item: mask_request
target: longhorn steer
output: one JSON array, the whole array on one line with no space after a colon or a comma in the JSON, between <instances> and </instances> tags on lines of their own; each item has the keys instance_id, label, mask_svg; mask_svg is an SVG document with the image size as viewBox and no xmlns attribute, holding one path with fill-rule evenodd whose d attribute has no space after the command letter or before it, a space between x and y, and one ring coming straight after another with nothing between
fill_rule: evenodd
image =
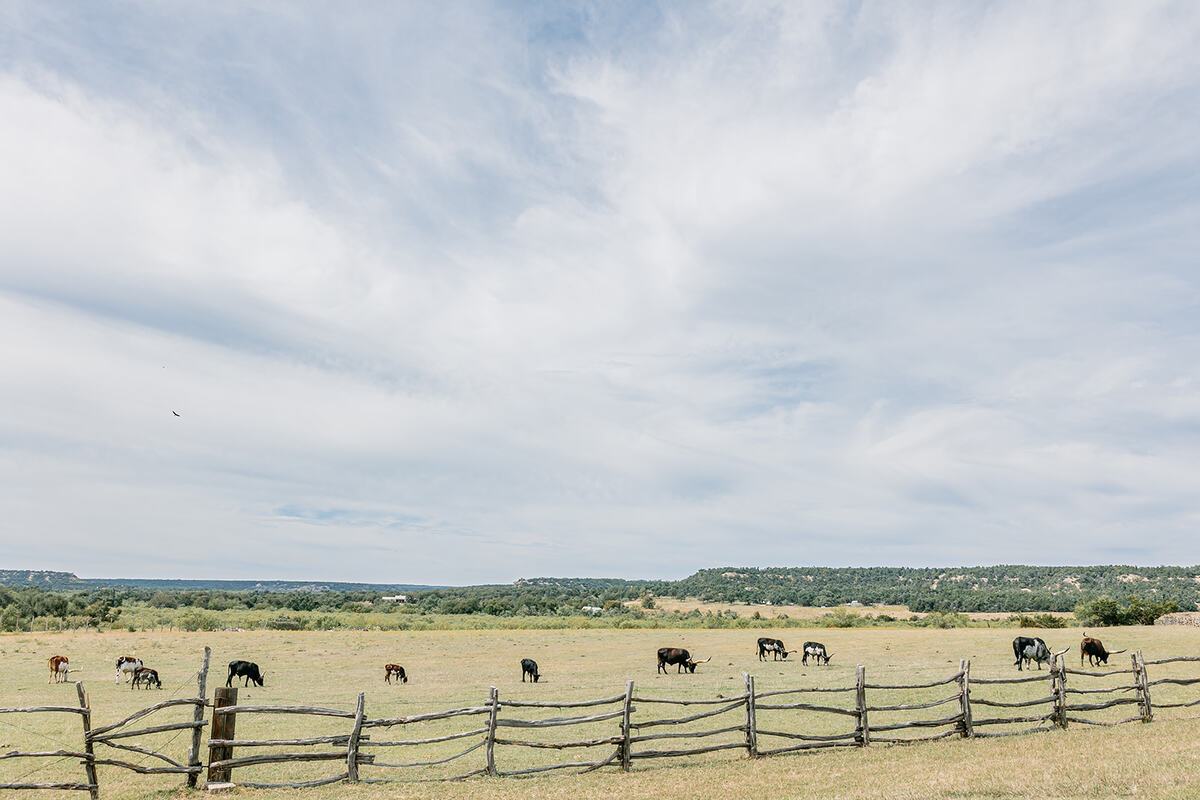
<instances>
[{"instance_id":1,"label":"longhorn steer","mask_svg":"<svg viewBox=\"0 0 1200 800\"><path fill-rule=\"evenodd\" d=\"M408 681L404 668L401 665L389 663L385 665L385 682L390 684L392 676L396 678L398 683L407 683Z\"/></svg>"},{"instance_id":2,"label":"longhorn steer","mask_svg":"<svg viewBox=\"0 0 1200 800\"><path fill-rule=\"evenodd\" d=\"M47 683L52 683L67 682L69 673L69 661L68 657L60 655L54 655L49 658L48 662L50 673L50 678Z\"/></svg>"},{"instance_id":3,"label":"longhorn steer","mask_svg":"<svg viewBox=\"0 0 1200 800\"><path fill-rule=\"evenodd\" d=\"M244 688L252 680L260 687L264 686L264 676L260 671L259 666L255 663L242 660L236 660L229 663L229 672L226 685L227 687L232 686L232 680L236 677L245 677Z\"/></svg>"},{"instance_id":4,"label":"longhorn steer","mask_svg":"<svg viewBox=\"0 0 1200 800\"><path fill-rule=\"evenodd\" d=\"M769 652L773 654L773 660L777 660L781 657L785 660L791 651L786 650L784 643L780 640L766 637L758 638L757 644L758 646L758 654L760 661L765 660L765 654Z\"/></svg>"},{"instance_id":5,"label":"longhorn steer","mask_svg":"<svg viewBox=\"0 0 1200 800\"><path fill-rule=\"evenodd\" d=\"M825 646L822 643L809 641L804 643L803 648L802 664L807 665L807 661L810 656L814 657L817 665L828 664L832 654L828 653Z\"/></svg>"},{"instance_id":6,"label":"longhorn steer","mask_svg":"<svg viewBox=\"0 0 1200 800\"><path fill-rule=\"evenodd\" d=\"M531 677L532 682L537 683L540 677L539 669L537 663L533 659L523 658L521 661L522 676L521 677L523 683L527 674Z\"/></svg>"},{"instance_id":7,"label":"longhorn steer","mask_svg":"<svg viewBox=\"0 0 1200 800\"><path fill-rule=\"evenodd\" d=\"M1101 641L1095 638L1089 637L1085 634L1080 646L1080 664L1082 668L1085 655L1092 666L1096 666L1097 663L1107 665L1108 656L1126 652L1126 649L1115 651L1106 651Z\"/></svg>"},{"instance_id":8,"label":"longhorn steer","mask_svg":"<svg viewBox=\"0 0 1200 800\"><path fill-rule=\"evenodd\" d=\"M1027 665L1031 661L1036 661L1039 672L1043 663L1051 663L1052 655L1042 638L1018 636L1013 639L1013 651L1016 658L1015 664L1019 670L1023 670L1023 664Z\"/></svg>"},{"instance_id":9,"label":"longhorn steer","mask_svg":"<svg viewBox=\"0 0 1200 800\"><path fill-rule=\"evenodd\" d=\"M685 669L690 673L694 674L697 664L711 662L711 656L703 662L697 662L692 659L688 650L679 648L660 648L657 653L658 659L658 670L665 674L667 673L666 665L677 665L677 675Z\"/></svg>"},{"instance_id":10,"label":"longhorn steer","mask_svg":"<svg viewBox=\"0 0 1200 800\"><path fill-rule=\"evenodd\" d=\"M123 674L127 675L131 677L135 674L136 670L143 667L143 662L139 659L135 657L122 655L116 659L116 677L114 683L119 684Z\"/></svg>"}]
</instances>

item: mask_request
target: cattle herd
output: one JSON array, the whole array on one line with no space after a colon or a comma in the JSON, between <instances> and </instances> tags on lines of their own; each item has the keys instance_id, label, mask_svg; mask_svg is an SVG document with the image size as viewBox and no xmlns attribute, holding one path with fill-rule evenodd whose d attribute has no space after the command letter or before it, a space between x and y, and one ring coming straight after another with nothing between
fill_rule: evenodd
<instances>
[{"instance_id":1,"label":"cattle herd","mask_svg":"<svg viewBox=\"0 0 1200 800\"><path fill-rule=\"evenodd\" d=\"M1040 671L1042 664L1051 664L1054 655L1041 637L1016 636L1011 642L1016 666L1019 671L1035 663ZM119 686L123 675L128 678L132 688L163 688L157 670L145 667L139 658L123 655L116 658L116 682ZM676 665L678 674L686 672L693 675L698 665L711 661L711 656L703 661L694 660L686 648L664 647L657 651L658 672L668 674L668 665ZM264 674L256 663L243 660L229 662L226 686L232 686L235 678L244 678L243 687L252 682L259 687L265 687ZM1107 665L1109 656L1126 652L1122 650L1108 651L1100 640L1085 634L1080 645L1080 665L1086 658L1092 666ZM787 649L781 640L767 637L757 639L759 661L765 660L768 652L776 662L798 651ZM816 665L828 665L832 655L821 642L808 641L803 644L801 661L805 666L812 657ZM68 656L54 655L48 659L51 683L67 682L71 671ZM384 664L385 682L408 683L408 677L403 666L392 663ZM533 659L523 658L520 663L522 683L528 677L536 684L540 679L539 665Z\"/></svg>"}]
</instances>

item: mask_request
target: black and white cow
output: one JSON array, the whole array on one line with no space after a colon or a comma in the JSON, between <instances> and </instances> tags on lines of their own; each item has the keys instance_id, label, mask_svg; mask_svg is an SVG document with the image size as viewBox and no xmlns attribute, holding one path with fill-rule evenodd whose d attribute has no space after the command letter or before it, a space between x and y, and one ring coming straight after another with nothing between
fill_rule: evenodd
<instances>
[{"instance_id":1,"label":"black and white cow","mask_svg":"<svg viewBox=\"0 0 1200 800\"><path fill-rule=\"evenodd\" d=\"M781 657L785 660L791 651L786 650L784 643L780 640L766 637L758 638L758 654L760 661L765 660L766 653L772 653L773 660L777 660Z\"/></svg>"},{"instance_id":2,"label":"black and white cow","mask_svg":"<svg viewBox=\"0 0 1200 800\"><path fill-rule=\"evenodd\" d=\"M1046 644L1041 638L1018 636L1013 639L1013 651L1016 659L1015 664L1020 670L1031 661L1037 662L1039 672L1043 663L1051 664L1052 655Z\"/></svg>"},{"instance_id":3,"label":"black and white cow","mask_svg":"<svg viewBox=\"0 0 1200 800\"><path fill-rule=\"evenodd\" d=\"M144 667L139 667L134 671L131 683L131 689L143 686L148 689L152 687L162 689L161 681L156 670Z\"/></svg>"},{"instance_id":4,"label":"black and white cow","mask_svg":"<svg viewBox=\"0 0 1200 800\"><path fill-rule=\"evenodd\" d=\"M828 664L832 654L827 652L825 645L818 642L809 641L804 643L803 650L802 663L806 665L810 656L814 657L817 665Z\"/></svg>"},{"instance_id":5,"label":"black and white cow","mask_svg":"<svg viewBox=\"0 0 1200 800\"><path fill-rule=\"evenodd\" d=\"M116 661L116 675L115 684L119 684L123 674L133 677L136 670L143 667L143 662L139 659L135 657L122 655L118 657Z\"/></svg>"},{"instance_id":6,"label":"black and white cow","mask_svg":"<svg viewBox=\"0 0 1200 800\"><path fill-rule=\"evenodd\" d=\"M232 680L236 677L245 677L244 688L252 680L260 687L264 686L264 676L260 671L259 666L255 663L242 660L236 660L229 663L229 672L226 685L227 687L232 686Z\"/></svg>"},{"instance_id":7,"label":"black and white cow","mask_svg":"<svg viewBox=\"0 0 1200 800\"><path fill-rule=\"evenodd\" d=\"M523 658L521 661L522 676L521 677L523 683L527 674L531 677L532 682L537 683L540 677L540 675L537 663L533 659Z\"/></svg>"}]
</instances>

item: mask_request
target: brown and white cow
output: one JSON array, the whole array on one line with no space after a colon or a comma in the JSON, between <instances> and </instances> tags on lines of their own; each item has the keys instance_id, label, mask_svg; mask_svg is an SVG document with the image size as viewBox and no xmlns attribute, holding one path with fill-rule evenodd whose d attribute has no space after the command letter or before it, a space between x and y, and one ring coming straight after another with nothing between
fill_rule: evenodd
<instances>
[{"instance_id":1,"label":"brown and white cow","mask_svg":"<svg viewBox=\"0 0 1200 800\"><path fill-rule=\"evenodd\" d=\"M385 682L391 684L391 677L396 677L398 683L407 683L408 681L404 668L400 665L389 663L385 665Z\"/></svg>"},{"instance_id":2,"label":"brown and white cow","mask_svg":"<svg viewBox=\"0 0 1200 800\"><path fill-rule=\"evenodd\" d=\"M148 689L152 687L162 689L161 681L156 670L144 667L139 667L134 671L131 683L131 690L143 686Z\"/></svg>"},{"instance_id":3,"label":"brown and white cow","mask_svg":"<svg viewBox=\"0 0 1200 800\"><path fill-rule=\"evenodd\" d=\"M67 682L69 674L69 661L68 657L60 655L54 655L49 658L48 662L50 673L50 678L47 683L52 683Z\"/></svg>"},{"instance_id":4,"label":"brown and white cow","mask_svg":"<svg viewBox=\"0 0 1200 800\"><path fill-rule=\"evenodd\" d=\"M136 670L143 667L143 663L139 658L123 655L116 658L116 678L114 682L116 685L120 683L122 675L125 674L132 678Z\"/></svg>"}]
</instances>

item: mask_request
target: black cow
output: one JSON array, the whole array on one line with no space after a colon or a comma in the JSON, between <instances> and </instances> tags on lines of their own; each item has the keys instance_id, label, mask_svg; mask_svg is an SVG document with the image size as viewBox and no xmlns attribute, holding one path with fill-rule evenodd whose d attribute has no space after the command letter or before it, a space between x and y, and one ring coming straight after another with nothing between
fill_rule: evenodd
<instances>
[{"instance_id":1,"label":"black cow","mask_svg":"<svg viewBox=\"0 0 1200 800\"><path fill-rule=\"evenodd\" d=\"M529 675L534 683L537 683L540 677L536 661L528 658L522 658L521 663L522 674L521 676L522 682L525 682L526 675Z\"/></svg>"},{"instance_id":2,"label":"black cow","mask_svg":"<svg viewBox=\"0 0 1200 800\"><path fill-rule=\"evenodd\" d=\"M1093 667L1099 664L1107 665L1108 656L1126 652L1125 649L1117 651L1107 651L1101 641L1092 637L1088 637L1085 633L1080 645L1080 664L1082 668L1085 654Z\"/></svg>"},{"instance_id":3,"label":"black cow","mask_svg":"<svg viewBox=\"0 0 1200 800\"><path fill-rule=\"evenodd\" d=\"M162 689L161 681L156 670L144 667L139 667L134 671L131 683L131 690L143 685L148 689L152 687Z\"/></svg>"},{"instance_id":4,"label":"black cow","mask_svg":"<svg viewBox=\"0 0 1200 800\"><path fill-rule=\"evenodd\" d=\"M657 653L658 659L658 670L665 674L667 673L666 665L677 665L677 675L685 669L690 673L694 674L696 667L699 663L706 663L711 660L711 656L703 662L697 662L692 659L688 650L679 648L660 648Z\"/></svg>"},{"instance_id":5,"label":"black cow","mask_svg":"<svg viewBox=\"0 0 1200 800\"><path fill-rule=\"evenodd\" d=\"M1052 655L1042 638L1018 636L1013 639L1013 651L1016 659L1015 664L1020 670L1031 661L1035 661L1040 671L1042 663L1051 663Z\"/></svg>"},{"instance_id":6,"label":"black cow","mask_svg":"<svg viewBox=\"0 0 1200 800\"><path fill-rule=\"evenodd\" d=\"M245 677L244 686L248 686L249 682L254 681L259 688L264 686L264 676L260 671L259 666L255 663L242 660L236 660L229 663L229 673L226 685L228 687L232 685L232 680L236 677Z\"/></svg>"},{"instance_id":7,"label":"black cow","mask_svg":"<svg viewBox=\"0 0 1200 800\"><path fill-rule=\"evenodd\" d=\"M807 661L810 656L814 657L816 665L828 664L832 654L827 652L825 645L818 642L809 641L804 643L803 648L802 664L807 665Z\"/></svg>"},{"instance_id":8,"label":"black cow","mask_svg":"<svg viewBox=\"0 0 1200 800\"><path fill-rule=\"evenodd\" d=\"M765 660L765 654L769 652L773 654L773 660L778 660L781 656L785 661L790 652L785 649L784 643L780 640L767 637L762 637L757 640L758 648L758 653L760 661Z\"/></svg>"}]
</instances>

